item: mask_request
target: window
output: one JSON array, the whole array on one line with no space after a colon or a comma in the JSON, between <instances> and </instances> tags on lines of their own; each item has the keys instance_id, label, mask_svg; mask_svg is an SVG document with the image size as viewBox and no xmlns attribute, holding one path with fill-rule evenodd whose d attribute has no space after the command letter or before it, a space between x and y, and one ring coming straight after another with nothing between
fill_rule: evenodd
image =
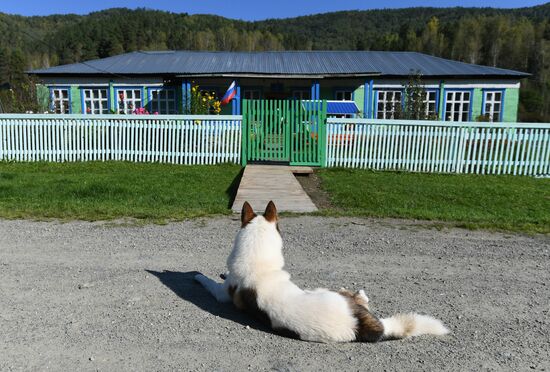
<instances>
[{"instance_id":1,"label":"window","mask_svg":"<svg viewBox=\"0 0 550 372\"><path fill-rule=\"evenodd\" d=\"M402 92L395 90L385 90L381 91L377 91L377 107L376 118L381 119L394 119L398 113L402 111L401 109L402 101Z\"/></svg>"},{"instance_id":2,"label":"window","mask_svg":"<svg viewBox=\"0 0 550 372\"><path fill-rule=\"evenodd\" d=\"M158 89L154 89L150 91L151 107L151 113L168 114L177 114L176 101L176 95L174 89L164 89L160 88Z\"/></svg>"},{"instance_id":3,"label":"window","mask_svg":"<svg viewBox=\"0 0 550 372\"><path fill-rule=\"evenodd\" d=\"M487 91L483 93L485 94L484 99L485 104L483 113L489 116L489 120L492 122L497 122L501 121L502 111L502 97L503 95L501 91Z\"/></svg>"},{"instance_id":4,"label":"window","mask_svg":"<svg viewBox=\"0 0 550 372\"><path fill-rule=\"evenodd\" d=\"M298 100L309 100L311 96L311 91L307 89L300 89L298 90L294 90L292 94L292 97Z\"/></svg>"},{"instance_id":5,"label":"window","mask_svg":"<svg viewBox=\"0 0 550 372\"><path fill-rule=\"evenodd\" d=\"M438 116L437 107L437 92L435 91L425 91L424 103L426 107L426 114L427 118L431 118L429 119L435 118Z\"/></svg>"},{"instance_id":6,"label":"window","mask_svg":"<svg viewBox=\"0 0 550 372\"><path fill-rule=\"evenodd\" d=\"M98 89L84 89L84 112L87 114L108 114L108 89L104 88Z\"/></svg>"},{"instance_id":7,"label":"window","mask_svg":"<svg viewBox=\"0 0 550 372\"><path fill-rule=\"evenodd\" d=\"M139 87L138 89L123 89L117 90L117 97L118 95L117 104L118 112L121 114L132 114L137 109L142 107L142 91Z\"/></svg>"},{"instance_id":8,"label":"window","mask_svg":"<svg viewBox=\"0 0 550 372\"><path fill-rule=\"evenodd\" d=\"M448 121L455 121L460 122L469 120L470 100L472 94L468 91L446 91L446 97L445 120Z\"/></svg>"},{"instance_id":9,"label":"window","mask_svg":"<svg viewBox=\"0 0 550 372\"><path fill-rule=\"evenodd\" d=\"M57 114L70 114L70 109L69 90L65 88L51 88L51 111Z\"/></svg>"},{"instance_id":10,"label":"window","mask_svg":"<svg viewBox=\"0 0 550 372\"><path fill-rule=\"evenodd\" d=\"M349 90L339 90L335 91L335 100L342 101L349 101L353 100L353 91Z\"/></svg>"},{"instance_id":11,"label":"window","mask_svg":"<svg viewBox=\"0 0 550 372\"><path fill-rule=\"evenodd\" d=\"M243 98L246 99L259 99L261 98L261 94L260 90L256 89L246 89L248 90L244 90Z\"/></svg>"}]
</instances>

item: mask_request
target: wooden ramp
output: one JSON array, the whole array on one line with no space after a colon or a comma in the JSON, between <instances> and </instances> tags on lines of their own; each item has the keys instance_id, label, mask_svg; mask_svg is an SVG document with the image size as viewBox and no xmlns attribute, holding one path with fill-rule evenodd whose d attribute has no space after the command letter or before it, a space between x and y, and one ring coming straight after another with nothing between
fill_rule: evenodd
<instances>
[{"instance_id":1,"label":"wooden ramp","mask_svg":"<svg viewBox=\"0 0 550 372\"><path fill-rule=\"evenodd\" d=\"M297 171L296 167L281 166L275 165L246 165L232 209L235 212L240 212L245 201L248 201L256 212L263 212L268 202L272 199L280 212L294 212L301 213L318 211L316 207L294 176L292 171ZM300 169L299 172L309 173L309 169Z\"/></svg>"}]
</instances>

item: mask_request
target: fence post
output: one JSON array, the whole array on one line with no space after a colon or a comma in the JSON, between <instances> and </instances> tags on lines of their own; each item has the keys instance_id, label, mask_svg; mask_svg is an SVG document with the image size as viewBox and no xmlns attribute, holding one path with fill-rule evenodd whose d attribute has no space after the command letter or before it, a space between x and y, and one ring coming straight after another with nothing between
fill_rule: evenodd
<instances>
[{"instance_id":1,"label":"fence post","mask_svg":"<svg viewBox=\"0 0 550 372\"><path fill-rule=\"evenodd\" d=\"M319 154L319 160L321 167L327 167L327 153L326 149L327 141L327 129L326 131L327 123L327 101L323 100L319 119L318 138L319 144L318 142Z\"/></svg>"},{"instance_id":2,"label":"fence post","mask_svg":"<svg viewBox=\"0 0 550 372\"><path fill-rule=\"evenodd\" d=\"M246 168L247 162L247 153L248 149L247 142L248 136L250 135L249 130L249 101L245 99L242 102L242 106L243 112L242 110L241 131L241 165Z\"/></svg>"}]
</instances>

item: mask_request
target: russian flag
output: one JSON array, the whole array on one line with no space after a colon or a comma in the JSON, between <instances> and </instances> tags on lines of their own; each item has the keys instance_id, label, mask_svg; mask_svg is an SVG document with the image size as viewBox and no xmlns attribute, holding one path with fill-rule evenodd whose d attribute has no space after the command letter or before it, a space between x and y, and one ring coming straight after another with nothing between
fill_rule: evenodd
<instances>
[{"instance_id":1,"label":"russian flag","mask_svg":"<svg viewBox=\"0 0 550 372\"><path fill-rule=\"evenodd\" d=\"M223 97L220 102L222 106L223 105L227 105L235 96L237 91L236 87L236 83L234 80L229 87L227 91Z\"/></svg>"}]
</instances>

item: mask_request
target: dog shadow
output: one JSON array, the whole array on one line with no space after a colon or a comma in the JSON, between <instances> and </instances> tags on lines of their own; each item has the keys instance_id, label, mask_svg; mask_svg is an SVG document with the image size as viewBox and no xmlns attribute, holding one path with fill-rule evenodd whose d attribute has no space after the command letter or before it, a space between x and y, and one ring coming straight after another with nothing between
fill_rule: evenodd
<instances>
[{"instance_id":1,"label":"dog shadow","mask_svg":"<svg viewBox=\"0 0 550 372\"><path fill-rule=\"evenodd\" d=\"M257 320L240 311L231 303L220 303L199 283L194 280L194 277L200 273L196 271L186 272L165 271L159 272L151 270L145 270L150 274L158 278L160 282L170 289L178 296L182 299L193 304L203 310L208 312L213 315L230 320L244 326L268 333L271 333L269 328Z\"/></svg>"}]
</instances>

